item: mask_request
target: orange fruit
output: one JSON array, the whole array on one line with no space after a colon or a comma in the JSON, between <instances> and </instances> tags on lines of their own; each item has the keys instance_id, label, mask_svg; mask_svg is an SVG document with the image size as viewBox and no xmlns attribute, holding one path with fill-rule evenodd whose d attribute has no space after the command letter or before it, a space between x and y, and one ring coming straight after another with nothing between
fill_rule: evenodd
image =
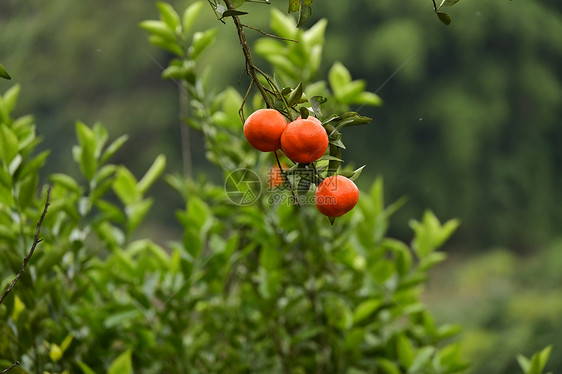
<instances>
[{"instance_id":1,"label":"orange fruit","mask_svg":"<svg viewBox=\"0 0 562 374\"><path fill-rule=\"evenodd\" d=\"M299 118L294 121L289 123L285 129L281 137L281 147L286 156L294 162L299 163L308 163L313 162L320 158L327 150L329 142L327 133L319 120L313 117L309 117L305 119Z\"/></svg>"},{"instance_id":2,"label":"orange fruit","mask_svg":"<svg viewBox=\"0 0 562 374\"><path fill-rule=\"evenodd\" d=\"M341 175L333 175L323 180L318 186L315 193L315 203L318 210L323 214L329 217L338 217L350 211L357 204L359 196L359 190L353 181Z\"/></svg>"},{"instance_id":3,"label":"orange fruit","mask_svg":"<svg viewBox=\"0 0 562 374\"><path fill-rule=\"evenodd\" d=\"M281 148L280 139L282 134L287 126L287 122L285 118L281 113L274 109L259 109L250 115L246 120L244 124L243 131L246 138L251 145L258 150L265 152L275 151Z\"/></svg>"}]
</instances>

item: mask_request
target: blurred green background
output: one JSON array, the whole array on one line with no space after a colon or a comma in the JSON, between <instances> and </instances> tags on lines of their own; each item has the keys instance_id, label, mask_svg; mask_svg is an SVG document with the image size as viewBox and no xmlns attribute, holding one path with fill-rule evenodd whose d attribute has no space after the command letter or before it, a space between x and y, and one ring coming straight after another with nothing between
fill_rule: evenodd
<instances>
[{"instance_id":1,"label":"blurred green background","mask_svg":"<svg viewBox=\"0 0 562 374\"><path fill-rule=\"evenodd\" d=\"M562 295L560 289L562 206L562 85L562 3L558 1L502 0L464 0L449 10L454 22L448 27L437 21L430 0L401 2L387 0L315 1L312 23L323 16L328 19L323 75L336 60L344 63L355 77L367 80L368 90L377 92L385 102L381 108L352 108L374 118L374 124L344 134L349 150L343 155L347 162L368 164L358 183L369 186L377 175L383 175L390 200L406 195L409 203L395 216L392 235L409 239L408 218L418 217L429 207L443 220L458 217L463 224L449 245L451 259L435 270L427 294L427 302L442 321L466 324L465 341L466 353L477 362L472 372L511 373L516 371L515 352L528 354L553 342L555 352L562 352L559 330L562 326ZM70 157L76 119L90 124L100 119L109 129L112 137L128 132L130 139L117 158L140 175L160 152L168 156L170 172L182 172L177 87L159 76L169 57L150 45L137 23L158 16L153 2L95 0L49 2L2 0L0 7L0 60L14 80L0 82L1 93L16 82L23 85L18 114L34 113L43 142L42 149L53 149L44 173L63 172L78 176ZM195 26L219 28L216 45L205 54L203 64L213 65L212 85L217 89L236 84L243 69L243 59L232 25L218 22L209 8ZM164 182L153 191L160 204L154 209L148 227L163 243L176 233L173 212L180 202L173 200ZM269 6L246 3L253 16L245 22L267 30ZM195 133L192 143L196 173L210 173L200 141ZM554 353L550 364L562 371L562 355ZM177 10L185 8L191 1L172 1ZM248 29L250 41L263 36ZM273 4L285 9L287 1L273 0Z\"/></svg>"}]
</instances>

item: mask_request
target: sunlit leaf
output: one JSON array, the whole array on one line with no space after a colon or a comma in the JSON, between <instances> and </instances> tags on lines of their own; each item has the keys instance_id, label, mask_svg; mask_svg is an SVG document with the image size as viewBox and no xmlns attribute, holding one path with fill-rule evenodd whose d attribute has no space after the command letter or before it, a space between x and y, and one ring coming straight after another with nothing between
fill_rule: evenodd
<instances>
[{"instance_id":1,"label":"sunlit leaf","mask_svg":"<svg viewBox=\"0 0 562 374\"><path fill-rule=\"evenodd\" d=\"M156 180L160 176L164 170L166 165L166 157L163 155L159 155L155 160L149 169L146 173L141 179L138 184L137 187L141 194L145 194L148 189Z\"/></svg>"},{"instance_id":2,"label":"sunlit leaf","mask_svg":"<svg viewBox=\"0 0 562 374\"><path fill-rule=\"evenodd\" d=\"M132 357L132 350L127 350L116 358L111 364L108 370L107 374L133 374Z\"/></svg>"},{"instance_id":3,"label":"sunlit leaf","mask_svg":"<svg viewBox=\"0 0 562 374\"><path fill-rule=\"evenodd\" d=\"M187 8L183 14L182 20L183 32L186 33L190 32L191 28L192 28L195 21L204 4L202 2L198 1Z\"/></svg>"},{"instance_id":4,"label":"sunlit leaf","mask_svg":"<svg viewBox=\"0 0 562 374\"><path fill-rule=\"evenodd\" d=\"M5 161L8 165L12 161L18 152L18 138L10 128L3 124L0 124L0 159Z\"/></svg>"},{"instance_id":5,"label":"sunlit leaf","mask_svg":"<svg viewBox=\"0 0 562 374\"><path fill-rule=\"evenodd\" d=\"M162 21L173 31L171 32L175 32L180 24L180 18L178 14L173 7L169 4L165 2L157 2L156 4L160 14Z\"/></svg>"},{"instance_id":6,"label":"sunlit leaf","mask_svg":"<svg viewBox=\"0 0 562 374\"><path fill-rule=\"evenodd\" d=\"M217 34L218 30L213 28L202 32L198 32L194 34L193 39L193 43L190 49L190 55L192 59L196 59L203 51L205 49L213 43Z\"/></svg>"},{"instance_id":7,"label":"sunlit leaf","mask_svg":"<svg viewBox=\"0 0 562 374\"><path fill-rule=\"evenodd\" d=\"M164 22L155 20L145 20L138 25L143 29L156 36L158 36L168 41L175 41L175 37L174 33Z\"/></svg>"}]
</instances>

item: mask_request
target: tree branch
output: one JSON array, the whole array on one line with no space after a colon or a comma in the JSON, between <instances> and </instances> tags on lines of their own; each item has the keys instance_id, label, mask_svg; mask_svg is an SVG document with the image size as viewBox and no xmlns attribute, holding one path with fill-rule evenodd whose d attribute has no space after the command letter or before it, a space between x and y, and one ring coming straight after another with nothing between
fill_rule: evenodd
<instances>
[{"instance_id":1,"label":"tree branch","mask_svg":"<svg viewBox=\"0 0 562 374\"><path fill-rule=\"evenodd\" d=\"M246 37L244 30L244 26L241 22L238 16L234 15L232 17L238 33L239 39L243 52L246 61L247 71L250 77L260 92L265 101L268 108L273 108L274 106L261 82L259 80L248 43ZM230 0L223 0L229 10L235 10Z\"/></svg>"},{"instance_id":2,"label":"tree branch","mask_svg":"<svg viewBox=\"0 0 562 374\"><path fill-rule=\"evenodd\" d=\"M11 370L17 366L21 364L19 363L21 362L17 361L9 367L1 371L0 374L4 374Z\"/></svg>"},{"instance_id":3,"label":"tree branch","mask_svg":"<svg viewBox=\"0 0 562 374\"><path fill-rule=\"evenodd\" d=\"M47 190L47 194L46 201L44 207L43 212L37 224L36 229L34 240L28 255L24 258L22 266L17 275L6 289L0 298L0 305L11 291L24 273L27 265L38 243L42 241L39 237L41 226L50 204L50 198L51 186L49 186ZM0 374L4 373L7 371L0 372ZM12 366L18 365L17 363ZM8 370L12 368L6 369Z\"/></svg>"}]
</instances>

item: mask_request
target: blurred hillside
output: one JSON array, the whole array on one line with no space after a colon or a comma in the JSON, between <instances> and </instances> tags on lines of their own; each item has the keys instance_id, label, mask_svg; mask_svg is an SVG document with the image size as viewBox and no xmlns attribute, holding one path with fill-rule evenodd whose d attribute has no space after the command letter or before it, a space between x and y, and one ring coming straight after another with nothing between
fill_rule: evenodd
<instances>
[{"instance_id":1,"label":"blurred hillside","mask_svg":"<svg viewBox=\"0 0 562 374\"><path fill-rule=\"evenodd\" d=\"M463 1L450 10L454 22L447 28L433 14L430 0L400 4L387 0L323 1L315 2L314 19L328 17L324 72L338 59L348 66L354 77L367 79L369 90L379 92L386 104L378 109L362 108L362 112L375 118L374 124L343 135L352 150L345 155L350 162L364 160L368 165L362 181L366 186L377 174L383 174L391 199L407 195L410 202L399 212L396 236L408 236L406 220L429 207L444 219L459 217L463 224L454 241L461 247L477 250L499 245L521 250L534 249L551 240L562 223L562 194L562 129L558 124L562 111L561 62L562 52L562 3L554 1ZM46 172L63 170L72 174L71 147L74 141L74 123L77 118L89 124L99 120L109 127L112 136L127 132L131 138L118 158L140 174L159 152L168 155L170 172L181 172L181 148L178 125L177 87L160 79L161 65L169 58L148 44L145 33L137 27L141 20L157 17L153 2L93 1L22 2L15 0L3 0L0 6L0 58L14 79L10 82L0 81L0 92L16 82L23 84L20 113L34 113L44 142L42 147L53 149ZM236 84L244 66L231 24L218 23L209 9L195 27L218 27L217 45L204 58L213 68L212 82L216 88ZM177 202L172 201L156 208L154 222L170 221ZM197 138L192 140L197 172L205 169L204 153ZM268 6L247 4L255 12L263 12L262 22L253 26L267 27ZM191 1L173 1L175 8L183 9ZM253 41L262 35L255 33L249 35Z\"/></svg>"}]
</instances>

